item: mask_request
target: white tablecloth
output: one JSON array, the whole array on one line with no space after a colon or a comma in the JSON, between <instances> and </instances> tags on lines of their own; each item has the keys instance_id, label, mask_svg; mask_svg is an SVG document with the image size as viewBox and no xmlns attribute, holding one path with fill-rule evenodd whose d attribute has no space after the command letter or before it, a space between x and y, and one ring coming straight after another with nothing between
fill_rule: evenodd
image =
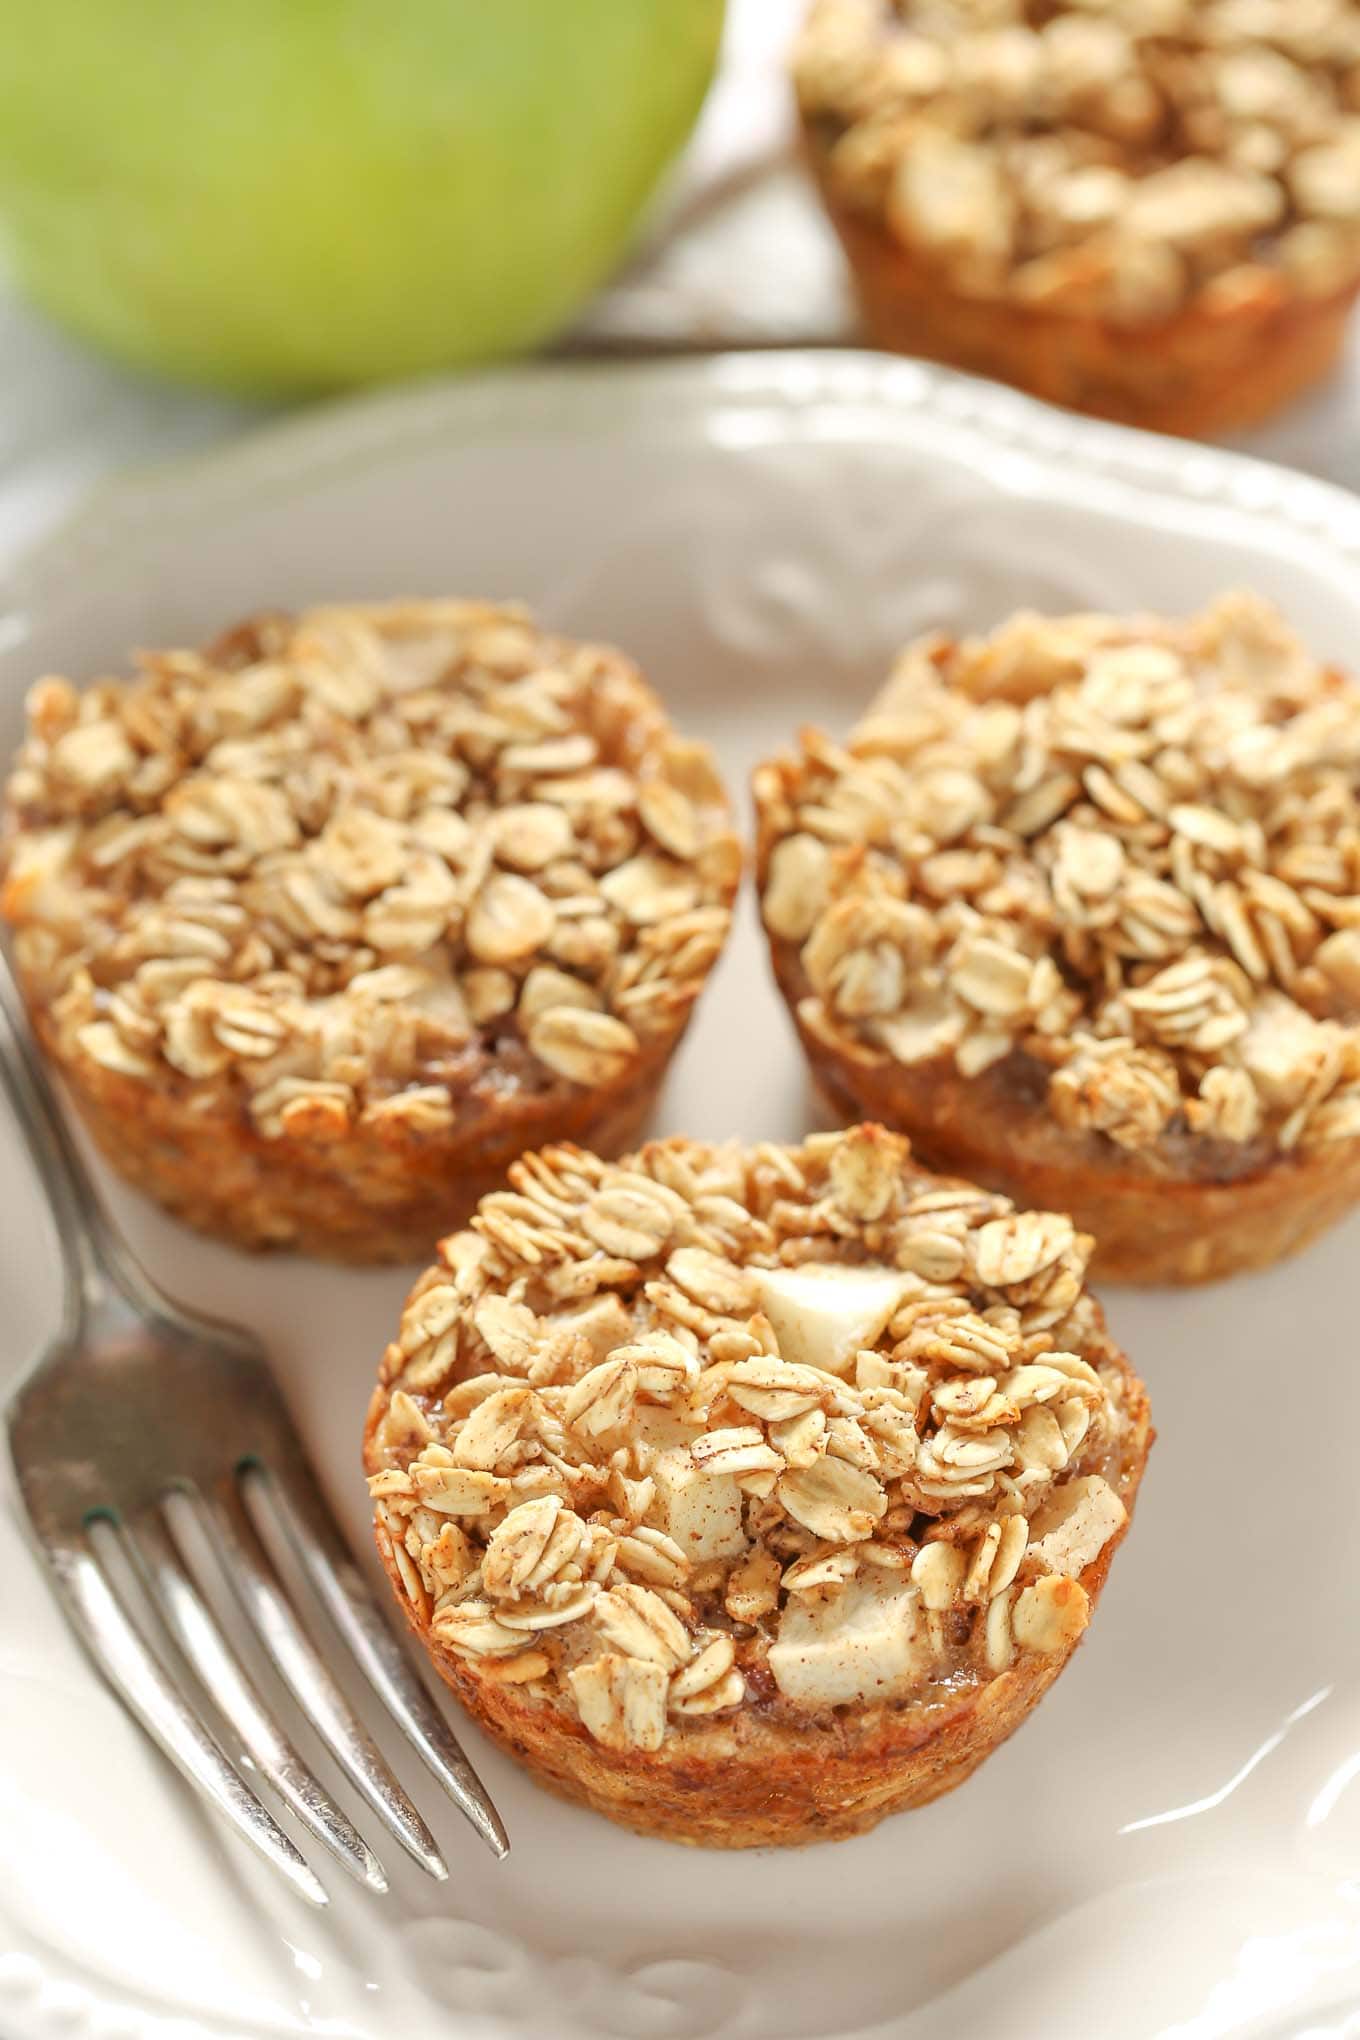
<instances>
[{"instance_id":1,"label":"white tablecloth","mask_svg":"<svg viewBox=\"0 0 1360 2040\"><path fill-rule=\"evenodd\" d=\"M854 343L855 323L838 252L791 157L789 102L783 76L783 50L804 0L731 0L725 62L697 132L641 252L563 343L568 351L646 352L661 348ZM152 464L225 438L268 415L267 408L170 388L122 371L59 332L0 287L0 558L6 557L68 509L90 485L120 468ZM1237 443L1360 490L1360 321L1357 317L1348 362L1334 382L1268 428Z\"/></svg>"}]
</instances>

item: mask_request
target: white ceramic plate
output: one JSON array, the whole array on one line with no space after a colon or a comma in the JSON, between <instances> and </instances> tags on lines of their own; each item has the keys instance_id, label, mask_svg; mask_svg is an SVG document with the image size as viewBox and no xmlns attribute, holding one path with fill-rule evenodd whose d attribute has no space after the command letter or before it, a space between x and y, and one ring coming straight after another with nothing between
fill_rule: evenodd
<instances>
[{"instance_id":1,"label":"white ceramic plate","mask_svg":"<svg viewBox=\"0 0 1360 2040\"><path fill-rule=\"evenodd\" d=\"M1113 1297L1113 1320L1150 1382L1161 1435L1133 1534L1081 1655L1022 1734L956 1795L853 1842L800 1853L720 1856L638 1839L545 1796L469 1730L515 1846L497 1869L451 1813L434 1811L454 1872L444 1890L401 1872L384 1902L338 1887L328 1915L295 1908L187 1798L88 1670L48 1601L9 1511L0 1517L0 2022L9 2038L435 2034L463 2040L791 2040L998 2035L1024 2040L1324 2036L1360 2033L1360 1637L1355 1598L1355 1270L1360 1228L1352 1222L1291 1267L1203 1293ZM735 783L805 718L848 723L897 640L925 625L987 625L1017 604L1186 607L1244 580L1280 601L1322 652L1360 661L1360 505L1322 486L1219 454L1085 424L991 388L871 356L790 356L512 377L366 402L285 424L209 463L122 486L11 578L0 650L0 741L13 741L22 685L44 669L94 673L139 643L194 636L267 603L443 590L526 596L565 629L614 637L642 658L683 726L716 742ZM117 1212L154 1273L188 1300L252 1323L268 1340L343 1516L366 1539L356 1440L371 1377L409 1278L249 1260L205 1244L115 1190ZM702 1135L796 1135L807 1122L800 1064L761 962L748 912L667 1088L658 1125ZM14 1367L52 1321L53 1243L8 1125L0 1128L4 1368Z\"/></svg>"}]
</instances>

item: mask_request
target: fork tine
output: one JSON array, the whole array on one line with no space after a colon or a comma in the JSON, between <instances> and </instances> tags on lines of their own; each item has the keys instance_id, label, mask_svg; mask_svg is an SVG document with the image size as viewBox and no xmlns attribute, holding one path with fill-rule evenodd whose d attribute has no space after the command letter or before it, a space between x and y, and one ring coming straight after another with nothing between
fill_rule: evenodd
<instances>
[{"instance_id":1,"label":"fork tine","mask_svg":"<svg viewBox=\"0 0 1360 2040\"><path fill-rule=\"evenodd\" d=\"M126 1526L124 1544L187 1663L223 1717L239 1737L244 1752L304 1824L357 1880L378 1893L389 1888L384 1868L342 1810L336 1806L282 1730L232 1650L191 1574L197 1569L170 1508L144 1511ZM171 1497L193 1507L188 1496Z\"/></svg>"},{"instance_id":2,"label":"fork tine","mask_svg":"<svg viewBox=\"0 0 1360 2040\"><path fill-rule=\"evenodd\" d=\"M348 1703L286 1597L260 1535L241 1499L223 1488L212 1503L213 1522L222 1539L224 1567L275 1666L294 1699L353 1783L413 1859L439 1882L449 1874L433 1835Z\"/></svg>"},{"instance_id":3,"label":"fork tine","mask_svg":"<svg viewBox=\"0 0 1360 2040\"><path fill-rule=\"evenodd\" d=\"M376 1691L424 1761L496 1857L503 1861L511 1846L499 1814L453 1732L417 1677L395 1633L381 1614L305 1461L292 1465L287 1481L278 1481L273 1469L250 1469L242 1479L245 1487L258 1482L269 1489L288 1534L326 1611Z\"/></svg>"},{"instance_id":4,"label":"fork tine","mask_svg":"<svg viewBox=\"0 0 1360 2040\"><path fill-rule=\"evenodd\" d=\"M91 1551L65 1547L48 1555L70 1621L96 1662L125 1704L192 1786L312 1906L327 1906L327 1894L305 1859L233 1767L136 1628Z\"/></svg>"}]
</instances>

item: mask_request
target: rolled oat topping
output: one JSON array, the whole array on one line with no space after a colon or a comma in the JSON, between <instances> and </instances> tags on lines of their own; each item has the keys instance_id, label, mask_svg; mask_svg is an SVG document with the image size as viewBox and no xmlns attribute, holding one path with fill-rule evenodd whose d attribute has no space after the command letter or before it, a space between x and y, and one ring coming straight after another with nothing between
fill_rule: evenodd
<instances>
[{"instance_id":1,"label":"rolled oat topping","mask_svg":"<svg viewBox=\"0 0 1360 2040\"><path fill-rule=\"evenodd\" d=\"M902 653L889 684L843 747L805 731L801 758L758 771L764 921L775 942L796 948L807 992L799 1011L806 1029L855 1059L917 1064L943 1057L970 1078L1015 1055L1046 1071L1049 1107L1063 1126L1104 1135L1124 1149L1151 1149L1171 1134L1284 1149L1360 1137L1360 689L1310 656L1274 610L1236 594L1188 621L1018 615L984 639L919 641Z\"/></svg>"},{"instance_id":2,"label":"rolled oat topping","mask_svg":"<svg viewBox=\"0 0 1360 2040\"><path fill-rule=\"evenodd\" d=\"M794 76L803 110L826 151L830 183L846 204L880 218L897 238L965 293L1138 323L1167 317L1198 298L1224 307L1294 291L1324 296L1353 284L1360 271L1360 9L1355 0L816 0L797 47Z\"/></svg>"},{"instance_id":3,"label":"rolled oat topping","mask_svg":"<svg viewBox=\"0 0 1360 2040\"><path fill-rule=\"evenodd\" d=\"M67 1050L148 1085L165 1073L241 1097L261 1133L339 1136L357 1122L395 1133L440 1130L456 1119L459 1093L475 1085L609 1085L679 1027L725 937L741 859L708 751L675 736L631 662L615 651L547 636L518 610L454 601L327 609L255 620L208 650L146 654L134 680L100 680L80 693L63 679L43 679L30 694L30 733L11 778L5 915L16 924L19 966L52 1014Z\"/></svg>"},{"instance_id":4,"label":"rolled oat topping","mask_svg":"<svg viewBox=\"0 0 1360 2040\"><path fill-rule=\"evenodd\" d=\"M524 1158L413 1291L383 1369L383 1394L368 1457L378 1530L407 1595L438 1641L489 1677L517 1682L570 1711L606 1746L653 1750L686 1722L751 1706L800 1711L924 1698L944 1682L994 1677L1020 1652L1064 1650L1086 1623L1081 1575L1127 1518L1118 1489L1125 1379L1082 1284L1091 1243L1067 1221L917 1171L902 1138L866 1126L790 1148L657 1143L616 1165L564 1146Z\"/></svg>"}]
</instances>

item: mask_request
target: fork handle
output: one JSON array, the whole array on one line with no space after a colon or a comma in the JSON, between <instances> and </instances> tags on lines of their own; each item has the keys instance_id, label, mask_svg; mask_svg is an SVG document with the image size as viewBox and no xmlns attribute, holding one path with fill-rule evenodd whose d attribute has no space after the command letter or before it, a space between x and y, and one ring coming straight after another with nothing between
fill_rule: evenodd
<instances>
[{"instance_id":1,"label":"fork handle","mask_svg":"<svg viewBox=\"0 0 1360 2040\"><path fill-rule=\"evenodd\" d=\"M67 1324L77 1325L87 1312L108 1300L110 1287L129 1296L139 1287L131 1259L114 1234L60 1108L37 1051L8 959L0 952L0 1082L22 1130L31 1159L43 1183L55 1225L63 1267Z\"/></svg>"}]
</instances>

